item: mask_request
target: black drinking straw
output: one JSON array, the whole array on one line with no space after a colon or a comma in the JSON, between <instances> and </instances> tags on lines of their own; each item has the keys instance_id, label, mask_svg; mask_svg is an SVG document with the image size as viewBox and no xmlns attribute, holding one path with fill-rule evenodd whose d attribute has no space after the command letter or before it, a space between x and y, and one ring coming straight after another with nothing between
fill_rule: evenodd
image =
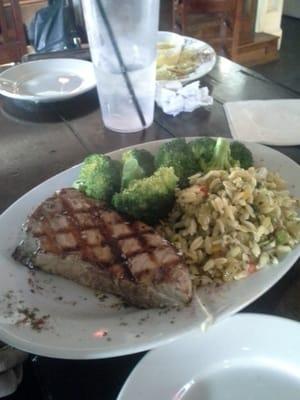
<instances>
[{"instance_id":1,"label":"black drinking straw","mask_svg":"<svg viewBox=\"0 0 300 400\"><path fill-rule=\"evenodd\" d=\"M125 65L118 45L115 38L112 28L108 19L104 8L102 4L101 0L96 0L103 20L105 25L113 47L120 66L121 71L135 107L143 128L145 128L146 124L144 116L137 98Z\"/></svg>"}]
</instances>

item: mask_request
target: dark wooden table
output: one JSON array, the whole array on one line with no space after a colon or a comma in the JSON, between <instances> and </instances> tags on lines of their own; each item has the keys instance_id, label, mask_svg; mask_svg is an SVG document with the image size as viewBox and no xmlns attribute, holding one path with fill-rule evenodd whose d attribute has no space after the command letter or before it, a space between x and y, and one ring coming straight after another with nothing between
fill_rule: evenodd
<instances>
[{"instance_id":1,"label":"dark wooden table","mask_svg":"<svg viewBox=\"0 0 300 400\"><path fill-rule=\"evenodd\" d=\"M106 152L132 144L172 137L191 136L218 136L231 137L223 109L224 102L228 101L258 99L299 98L300 94L273 82L252 71L223 58L219 58L216 66L211 73L201 80L201 84L209 87L214 98L214 106L207 108L202 108L190 113L184 113L175 117L165 115L160 109L156 110L155 121L151 127L144 132L132 134L116 134L105 129L102 123L95 90L89 93L73 100L59 104L33 107L25 103L15 103L1 98L0 103L0 164L0 212L4 210L20 196L39 183L57 173L81 161L87 155L94 152ZM134 366L145 353L134 355L107 360L77 361L59 360L33 356L25 363L23 382L16 393L9 399L51 399L56 400L81 399L114 400L121 387ZM281 281L243 312L256 312L274 314L300 320L300 266L298 262ZM300 163L300 146L276 148L297 162Z\"/></svg>"}]
</instances>

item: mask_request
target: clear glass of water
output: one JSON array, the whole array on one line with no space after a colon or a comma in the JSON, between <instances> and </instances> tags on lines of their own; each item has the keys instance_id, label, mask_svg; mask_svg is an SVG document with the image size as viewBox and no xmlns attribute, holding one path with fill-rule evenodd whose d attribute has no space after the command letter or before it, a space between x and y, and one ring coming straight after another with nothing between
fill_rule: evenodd
<instances>
[{"instance_id":1,"label":"clear glass of water","mask_svg":"<svg viewBox=\"0 0 300 400\"><path fill-rule=\"evenodd\" d=\"M119 132L137 132L151 125L153 121L155 94L156 47L159 13L159 0L100 0L110 25L123 61L132 87L144 119L139 114L132 95L129 90L116 53L106 26L99 9L97 0L82 0L83 8L90 49L96 76L98 93L104 125L111 130Z\"/></svg>"}]
</instances>

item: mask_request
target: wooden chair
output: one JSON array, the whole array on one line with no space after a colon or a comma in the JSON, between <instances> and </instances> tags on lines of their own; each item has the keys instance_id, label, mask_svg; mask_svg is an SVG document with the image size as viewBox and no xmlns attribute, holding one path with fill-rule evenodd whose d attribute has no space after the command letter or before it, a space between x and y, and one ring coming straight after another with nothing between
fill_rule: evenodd
<instances>
[{"instance_id":1,"label":"wooden chair","mask_svg":"<svg viewBox=\"0 0 300 400\"><path fill-rule=\"evenodd\" d=\"M0 64L20 61L22 56L26 53L26 41L22 18L20 7L18 0L0 0Z\"/></svg>"},{"instance_id":2,"label":"wooden chair","mask_svg":"<svg viewBox=\"0 0 300 400\"><path fill-rule=\"evenodd\" d=\"M213 46L219 54L224 54L231 58L234 58L239 44L239 34L241 17L243 4L242 3L243 0L173 0L173 30L189 36L196 37L207 42Z\"/></svg>"}]
</instances>

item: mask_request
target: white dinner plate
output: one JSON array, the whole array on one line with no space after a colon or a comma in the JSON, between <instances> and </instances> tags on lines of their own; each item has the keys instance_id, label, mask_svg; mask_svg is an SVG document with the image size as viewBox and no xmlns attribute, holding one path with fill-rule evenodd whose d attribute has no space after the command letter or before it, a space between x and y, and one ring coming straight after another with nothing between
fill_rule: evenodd
<instances>
[{"instance_id":1,"label":"white dinner plate","mask_svg":"<svg viewBox=\"0 0 300 400\"><path fill-rule=\"evenodd\" d=\"M65 100L81 94L95 87L96 85L94 70L92 62L76 59L45 59L19 64L6 70L0 74L0 94L4 96L19 100L27 100L35 102L49 102Z\"/></svg>"},{"instance_id":2,"label":"white dinner plate","mask_svg":"<svg viewBox=\"0 0 300 400\"><path fill-rule=\"evenodd\" d=\"M29 214L44 200L51 195L55 190L70 186L78 175L80 164L49 179L26 194L7 209L0 217L0 339L27 352L60 358L86 359L111 357L129 354L153 348L180 337L184 333L200 327L205 327L238 311L256 299L275 284L292 266L300 255L300 246L296 247L276 265L268 266L245 279L229 283L213 290L206 288L198 290L191 304L180 311L151 309L143 311L133 307L125 307L113 296L97 298L93 291L70 281L38 271L33 273L27 268L13 260L11 255L19 241L21 227ZM246 144L253 153L256 165L264 165L272 170L277 170L287 181L292 193L300 197L299 177L300 167L293 161L279 152L262 145ZM155 153L163 141L155 141L131 147L144 148ZM46 315L41 331L36 331L38 319ZM120 159L124 149L109 154L114 158ZM25 316L36 308L33 322Z\"/></svg>"},{"instance_id":3,"label":"white dinner plate","mask_svg":"<svg viewBox=\"0 0 300 400\"><path fill-rule=\"evenodd\" d=\"M176 79L175 82L187 83L187 82L201 78L212 70L216 63L216 54L213 48L207 43L202 41L195 38L190 37L177 34L172 32L164 31L158 31L157 42L165 42L173 44L176 49L178 49L178 53L183 48L185 49L196 50L200 52L205 52L208 58L199 63L196 69L192 72L184 76L180 79ZM172 82L172 80L157 80L158 83L162 84Z\"/></svg>"},{"instance_id":4,"label":"white dinner plate","mask_svg":"<svg viewBox=\"0 0 300 400\"><path fill-rule=\"evenodd\" d=\"M300 324L294 321L272 316L253 314L239 314L215 326L206 334L199 331L184 336L175 342L152 351L143 358L131 374L119 395L118 400L222 400L300 400Z\"/></svg>"}]
</instances>

